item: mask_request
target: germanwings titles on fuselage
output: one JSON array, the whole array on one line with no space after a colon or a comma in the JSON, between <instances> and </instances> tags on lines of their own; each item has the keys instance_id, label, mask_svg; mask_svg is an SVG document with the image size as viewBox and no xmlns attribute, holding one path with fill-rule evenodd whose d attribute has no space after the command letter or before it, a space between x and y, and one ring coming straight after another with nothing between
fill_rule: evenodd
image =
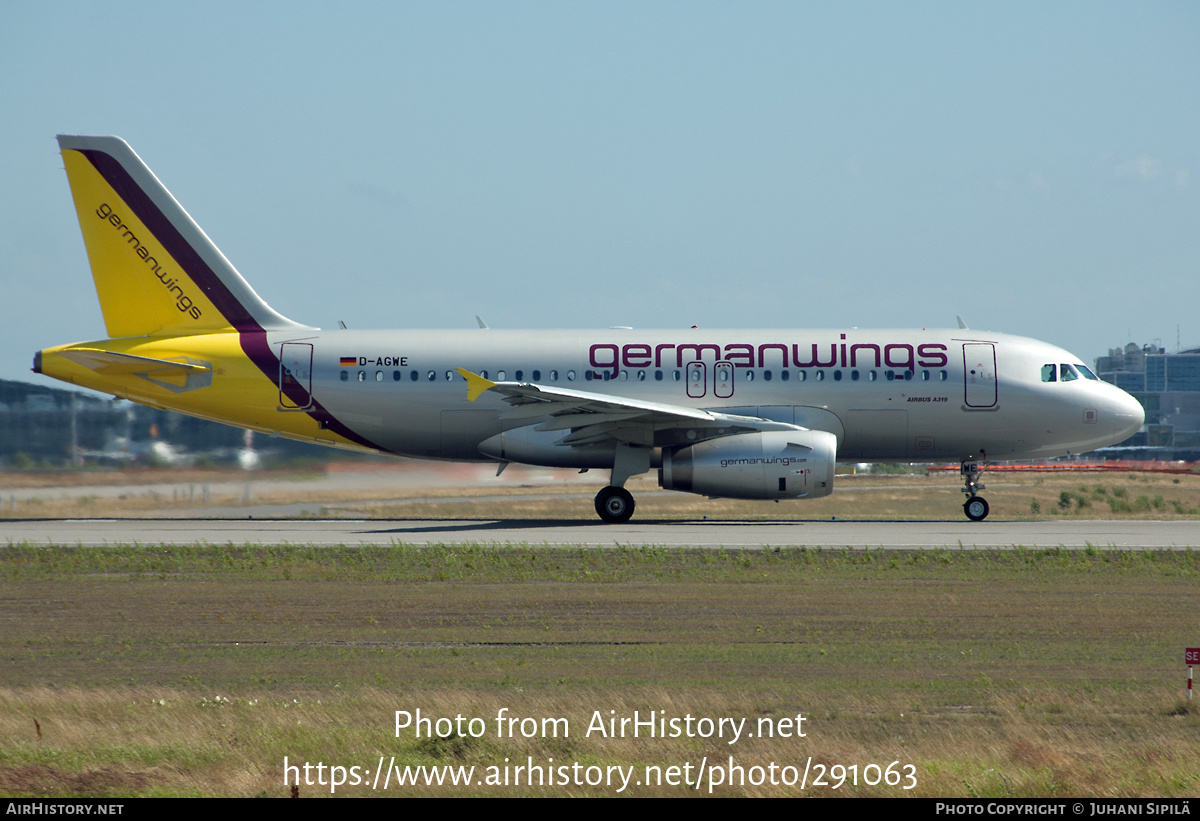
<instances>
[{"instance_id":1,"label":"germanwings titles on fuselage","mask_svg":"<svg viewBox=\"0 0 1200 821\"><path fill-rule=\"evenodd\" d=\"M35 355L35 370L58 379L148 404L273 434L329 445L436 459L481 460L609 470L611 479L594 500L600 518L617 523L632 516L635 502L624 486L629 477L657 469L661 487L713 496L764 499L816 498L832 492L836 461L909 460L961 462L968 517L981 520L989 512L976 479L988 459L1043 458L1081 452L1123 440L1143 424L1143 410L1133 398L1097 378L1075 355L1037 340L969 330L862 330L500 331L325 331L291 321L275 312L259 297L127 144L115 137L58 137L109 338L48 348Z\"/></svg>"}]
</instances>

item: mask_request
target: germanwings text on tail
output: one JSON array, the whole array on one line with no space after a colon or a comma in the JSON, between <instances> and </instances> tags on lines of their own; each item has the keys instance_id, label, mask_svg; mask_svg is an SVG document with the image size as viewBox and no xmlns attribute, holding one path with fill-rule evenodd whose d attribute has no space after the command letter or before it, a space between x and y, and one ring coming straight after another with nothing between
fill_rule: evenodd
<instances>
[{"instance_id":1,"label":"germanwings text on tail","mask_svg":"<svg viewBox=\"0 0 1200 821\"><path fill-rule=\"evenodd\" d=\"M605 522L625 522L635 510L627 479L657 469L661 487L716 497L781 500L822 497L832 492L836 461L909 460L959 462L964 480L964 513L976 521L989 514L977 477L988 460L1059 457L1117 443L1141 428L1144 411L1130 395L1100 380L1073 353L1033 339L965 329L702 330L436 331L324 331L284 318L266 304L125 142L115 137L58 137L109 339L50 347L35 354L35 372L141 403L298 440L428 459L477 460L610 471L609 484L596 495L595 510Z\"/></svg>"}]
</instances>

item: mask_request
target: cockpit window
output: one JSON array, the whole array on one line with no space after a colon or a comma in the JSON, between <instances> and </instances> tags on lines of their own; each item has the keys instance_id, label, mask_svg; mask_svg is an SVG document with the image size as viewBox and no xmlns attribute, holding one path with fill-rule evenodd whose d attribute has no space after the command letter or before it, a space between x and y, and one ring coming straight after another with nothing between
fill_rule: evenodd
<instances>
[{"instance_id":1,"label":"cockpit window","mask_svg":"<svg viewBox=\"0 0 1200 821\"><path fill-rule=\"evenodd\" d=\"M1055 364L1047 364L1042 366L1041 371L1042 382L1055 382L1056 380L1057 369Z\"/></svg>"},{"instance_id":2,"label":"cockpit window","mask_svg":"<svg viewBox=\"0 0 1200 821\"><path fill-rule=\"evenodd\" d=\"M1060 380L1064 382L1075 380L1080 378L1079 373L1069 364L1064 363L1060 365Z\"/></svg>"},{"instance_id":3,"label":"cockpit window","mask_svg":"<svg viewBox=\"0 0 1200 821\"><path fill-rule=\"evenodd\" d=\"M1081 364L1076 364L1074 367L1087 379L1096 381L1100 381L1093 371Z\"/></svg>"}]
</instances>

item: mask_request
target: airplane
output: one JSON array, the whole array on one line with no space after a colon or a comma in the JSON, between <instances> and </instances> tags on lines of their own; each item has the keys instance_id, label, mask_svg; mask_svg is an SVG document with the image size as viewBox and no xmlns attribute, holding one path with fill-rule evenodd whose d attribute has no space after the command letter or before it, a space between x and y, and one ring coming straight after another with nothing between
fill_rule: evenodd
<instances>
[{"instance_id":1,"label":"airplane","mask_svg":"<svg viewBox=\"0 0 1200 821\"><path fill-rule=\"evenodd\" d=\"M508 463L609 471L609 483L595 497L596 512L605 523L627 522L636 508L626 480L657 468L660 487L714 497L769 500L817 498L832 494L836 462L911 461L960 463L966 517L979 522L990 513L979 479L989 461L1039 459L1080 453L1122 441L1143 426L1144 410L1131 395L1099 379L1076 355L1041 341L998 333L957 329L707 330L583 330L541 331L467 330L325 331L284 318L260 297L128 145L114 136L58 136L109 339L49 347L35 354L34 372L116 396L260 432L319 444L427 459L494 461L500 473Z\"/></svg>"}]
</instances>

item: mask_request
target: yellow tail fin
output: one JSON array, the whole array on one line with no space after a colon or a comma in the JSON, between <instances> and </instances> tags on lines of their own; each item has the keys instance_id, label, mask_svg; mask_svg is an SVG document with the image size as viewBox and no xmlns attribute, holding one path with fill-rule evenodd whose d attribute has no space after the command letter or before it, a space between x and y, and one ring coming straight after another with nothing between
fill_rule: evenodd
<instances>
[{"instance_id":1,"label":"yellow tail fin","mask_svg":"<svg viewBox=\"0 0 1200 821\"><path fill-rule=\"evenodd\" d=\"M166 334L176 335L297 328L304 327L277 314L261 299L135 153L118 137L58 136L108 335L113 338Z\"/></svg>"}]
</instances>

